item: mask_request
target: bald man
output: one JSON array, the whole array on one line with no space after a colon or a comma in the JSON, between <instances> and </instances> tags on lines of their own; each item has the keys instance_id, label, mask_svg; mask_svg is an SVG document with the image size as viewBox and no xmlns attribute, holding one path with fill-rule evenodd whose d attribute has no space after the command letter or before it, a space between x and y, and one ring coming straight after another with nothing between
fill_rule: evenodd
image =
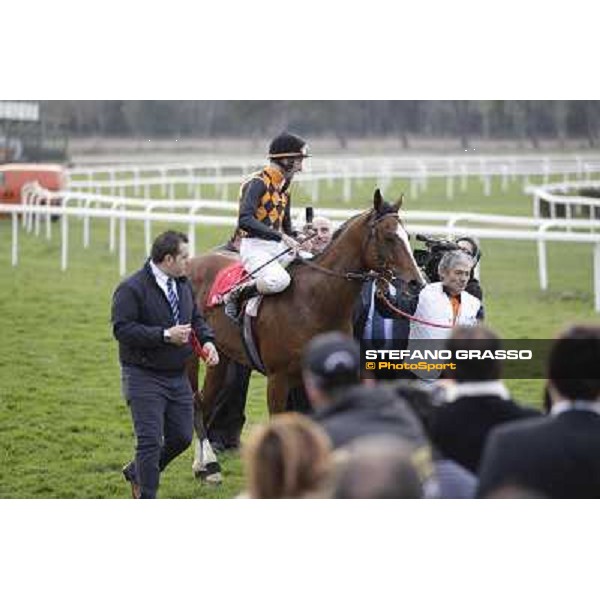
<instances>
[{"instance_id":1,"label":"bald man","mask_svg":"<svg viewBox=\"0 0 600 600\"><path fill-rule=\"evenodd\" d=\"M333 232L333 224L328 218L321 216L314 217L311 227L313 231L316 231L316 236L310 241L310 252L315 256L321 253L331 240Z\"/></svg>"}]
</instances>

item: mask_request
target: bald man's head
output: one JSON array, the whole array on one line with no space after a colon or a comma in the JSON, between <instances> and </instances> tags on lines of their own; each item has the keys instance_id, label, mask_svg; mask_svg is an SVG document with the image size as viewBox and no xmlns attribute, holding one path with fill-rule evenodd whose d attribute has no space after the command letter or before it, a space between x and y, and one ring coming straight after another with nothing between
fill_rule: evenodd
<instances>
[{"instance_id":1,"label":"bald man's head","mask_svg":"<svg viewBox=\"0 0 600 600\"><path fill-rule=\"evenodd\" d=\"M315 254L321 253L327 244L331 241L333 230L333 224L327 217L318 216L313 219L312 226L313 230L316 230L317 234L312 240L311 245L311 251Z\"/></svg>"}]
</instances>

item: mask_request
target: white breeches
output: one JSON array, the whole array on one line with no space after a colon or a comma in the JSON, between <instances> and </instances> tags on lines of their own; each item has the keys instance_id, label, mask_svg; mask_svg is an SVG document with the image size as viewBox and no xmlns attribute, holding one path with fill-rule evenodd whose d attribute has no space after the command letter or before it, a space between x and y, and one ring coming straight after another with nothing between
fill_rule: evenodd
<instances>
[{"instance_id":1,"label":"white breeches","mask_svg":"<svg viewBox=\"0 0 600 600\"><path fill-rule=\"evenodd\" d=\"M248 273L253 271L270 260L288 247L285 243L255 238L242 238L240 248L240 255L242 263ZM265 267L260 269L253 277L256 282L258 291L262 294L272 294L281 292L289 286L291 279L285 268L295 258L291 252L273 261Z\"/></svg>"}]
</instances>

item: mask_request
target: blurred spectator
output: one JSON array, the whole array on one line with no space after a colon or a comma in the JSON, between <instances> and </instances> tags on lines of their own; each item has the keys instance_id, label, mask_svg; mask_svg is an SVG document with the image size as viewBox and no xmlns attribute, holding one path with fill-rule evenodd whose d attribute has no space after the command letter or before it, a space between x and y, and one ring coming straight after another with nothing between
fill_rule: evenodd
<instances>
[{"instance_id":1,"label":"blurred spectator","mask_svg":"<svg viewBox=\"0 0 600 600\"><path fill-rule=\"evenodd\" d=\"M548 387L552 405L551 415L499 427L491 433L485 449L480 470L479 497L491 497L501 488L512 485L534 490L550 498L600 498L600 381L598 369L600 362L600 325L579 325L568 329L558 337L551 350L548 367Z\"/></svg>"},{"instance_id":2,"label":"blurred spectator","mask_svg":"<svg viewBox=\"0 0 600 600\"><path fill-rule=\"evenodd\" d=\"M471 256L474 262L465 290L483 302L483 292L479 280L476 276L475 272L479 264L481 257L481 252L477 243L473 238L464 236L457 239L456 242L460 249Z\"/></svg>"},{"instance_id":3,"label":"blurred spectator","mask_svg":"<svg viewBox=\"0 0 600 600\"><path fill-rule=\"evenodd\" d=\"M382 302L381 298L376 292L376 282L371 280L364 283L354 308L353 321L353 334L356 339L370 349L406 349L410 330L410 321L389 310ZM401 297L402 291L393 285L389 283L386 295L387 300L394 306L402 310ZM395 379L411 372L397 371L387 371L382 369L374 371L373 375L379 379Z\"/></svg>"},{"instance_id":4,"label":"blurred spectator","mask_svg":"<svg viewBox=\"0 0 600 600\"><path fill-rule=\"evenodd\" d=\"M424 497L424 490L417 466L413 461L413 448L408 444L392 437L380 436L359 440L347 447L337 465L333 479L333 498L338 499L419 499Z\"/></svg>"},{"instance_id":5,"label":"blurred spectator","mask_svg":"<svg viewBox=\"0 0 600 600\"><path fill-rule=\"evenodd\" d=\"M321 216L316 216L311 224L306 223L304 231L306 233L316 233L316 235L308 242L309 246L307 249L311 254L316 255L320 254L331 241L333 232L333 223L328 218Z\"/></svg>"},{"instance_id":6,"label":"blurred spectator","mask_svg":"<svg viewBox=\"0 0 600 600\"><path fill-rule=\"evenodd\" d=\"M330 473L331 461L331 449L329 440L321 428L307 417L296 413L275 415L267 424L258 427L251 435L243 450L243 456L247 477L248 497L258 499L299 498L318 497L323 496L326 479Z\"/></svg>"},{"instance_id":7,"label":"blurred spectator","mask_svg":"<svg viewBox=\"0 0 600 600\"><path fill-rule=\"evenodd\" d=\"M392 387L383 384L360 385L360 350L357 343L348 336L338 332L332 332L315 337L304 350L303 375L308 396L315 411L314 418L325 429L331 440L334 448L340 448L362 437L387 435L412 447L414 461L420 465L422 477L428 497L457 498L472 497L475 490L475 478L450 461L432 461L431 448L419 419L402 396L396 394Z\"/></svg>"},{"instance_id":8,"label":"blurred spectator","mask_svg":"<svg viewBox=\"0 0 600 600\"><path fill-rule=\"evenodd\" d=\"M304 353L303 368L303 379L309 399L315 411L314 419L322 425L330 437L335 448L342 446L359 437L377 434L388 434L400 437L418 446L426 444L426 439L418 419L402 399L395 396L389 388L381 386L366 386L361 384L361 371L360 348L352 338L339 332L330 332L315 337L308 345Z\"/></svg>"},{"instance_id":9,"label":"blurred spectator","mask_svg":"<svg viewBox=\"0 0 600 600\"><path fill-rule=\"evenodd\" d=\"M445 457L453 460L473 473L477 473L486 439L493 427L506 422L540 415L539 411L520 406L511 399L509 392L501 380L502 360L453 360L457 369L445 371L445 402L437 406L431 411L428 429L433 443ZM481 325L476 327L459 327L454 329L450 337L446 342L446 348L452 351L454 357L457 350L489 350L493 352L501 348L501 341L493 331Z\"/></svg>"}]
</instances>

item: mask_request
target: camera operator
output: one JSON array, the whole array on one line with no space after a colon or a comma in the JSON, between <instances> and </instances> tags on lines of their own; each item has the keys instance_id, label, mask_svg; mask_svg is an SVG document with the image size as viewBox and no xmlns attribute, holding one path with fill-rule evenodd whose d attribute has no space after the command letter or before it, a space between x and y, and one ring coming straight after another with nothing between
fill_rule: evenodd
<instances>
[{"instance_id":1,"label":"camera operator","mask_svg":"<svg viewBox=\"0 0 600 600\"><path fill-rule=\"evenodd\" d=\"M481 258L481 251L478 245L474 239L469 237L464 236L454 240L459 249L468 254L474 259L474 265L471 271L470 277L465 290L483 302L483 292L479 280L475 276L475 271Z\"/></svg>"},{"instance_id":2,"label":"camera operator","mask_svg":"<svg viewBox=\"0 0 600 600\"><path fill-rule=\"evenodd\" d=\"M432 238L428 236L418 234L415 238L419 241L424 242L426 249L416 249L414 252L415 259L418 265L422 269L430 283L434 283L440 281L439 266L441 260L445 253L455 250L461 250L473 258L473 265L465 291L473 295L481 301L483 300L483 294L479 280L475 276L475 268L479 262L481 257L481 252L475 240L469 237L460 237L454 241Z\"/></svg>"}]
</instances>

